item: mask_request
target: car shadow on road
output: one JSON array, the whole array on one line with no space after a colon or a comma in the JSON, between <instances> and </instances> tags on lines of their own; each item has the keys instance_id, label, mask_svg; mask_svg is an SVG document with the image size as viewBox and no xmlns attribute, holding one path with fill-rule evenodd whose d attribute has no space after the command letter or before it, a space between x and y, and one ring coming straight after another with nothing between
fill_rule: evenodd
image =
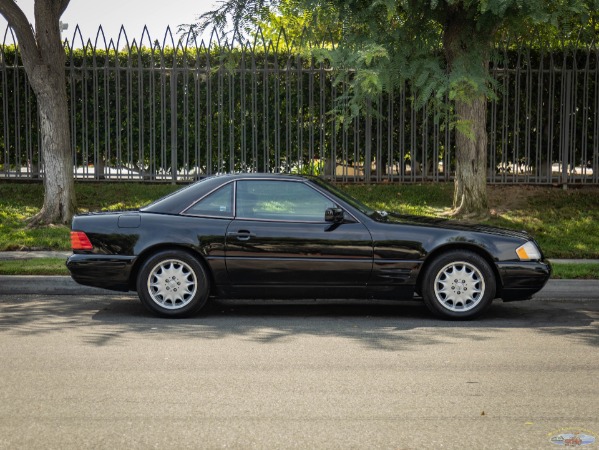
<instances>
[{"instance_id":1,"label":"car shadow on road","mask_svg":"<svg viewBox=\"0 0 599 450\"><path fill-rule=\"evenodd\" d=\"M56 296L49 298L24 298L19 301L0 301L0 333L44 334L72 328L83 329L86 343L97 346L109 345L124 341L133 334L145 333L151 336L174 334L179 339L217 339L233 335L252 341L264 344L291 340L301 335L340 337L358 341L366 347L394 351L459 339L465 339L482 341L492 339L512 328L527 328L552 336L563 336L586 345L599 346L599 302L576 302L537 300L513 303L495 302L482 318L469 321L448 321L434 318L421 302L404 302L258 301L211 301L199 316L183 319L163 319L149 314L134 296L111 297L95 296L85 297Z\"/></svg>"},{"instance_id":2,"label":"car shadow on road","mask_svg":"<svg viewBox=\"0 0 599 450\"><path fill-rule=\"evenodd\" d=\"M152 324L155 331L167 332L171 330L194 337L200 334L209 338L218 338L233 334L247 337L252 340L265 343L290 339L302 333L319 336L339 336L361 341L368 347L391 350L404 349L411 344L420 345L433 344L450 339L487 340L508 329L517 328L537 329L541 333L566 336L589 345L599 346L599 302L582 302L532 301L513 303L495 302L482 318L469 321L448 321L433 317L421 301L397 302L332 301L328 300L306 301L267 301L263 300L231 301L212 300L199 316L186 319L161 319L148 314L140 304L137 308L120 302L114 302L94 316L95 320L104 322L129 320L135 322L134 317ZM440 332L429 333L431 328Z\"/></svg>"},{"instance_id":3,"label":"car shadow on road","mask_svg":"<svg viewBox=\"0 0 599 450\"><path fill-rule=\"evenodd\" d=\"M459 339L482 341L491 339L511 328L535 329L549 335L563 335L588 345L599 346L599 327L594 324L599 317L599 303L574 303L543 301L532 301L516 303L495 302L483 317L469 321L450 321L439 319L431 315L422 302L415 302L279 301L218 301L212 300L198 317L184 319L163 319L147 314L141 305L135 308L122 302L113 302L105 309L94 315L94 319L105 323L115 321L119 323L128 322L133 326L139 318L143 324L151 324L154 332L167 333L174 332L181 337L217 339L230 335L241 336L256 342L267 343L286 341L302 335L343 337L359 342L369 348L397 351Z\"/></svg>"}]
</instances>

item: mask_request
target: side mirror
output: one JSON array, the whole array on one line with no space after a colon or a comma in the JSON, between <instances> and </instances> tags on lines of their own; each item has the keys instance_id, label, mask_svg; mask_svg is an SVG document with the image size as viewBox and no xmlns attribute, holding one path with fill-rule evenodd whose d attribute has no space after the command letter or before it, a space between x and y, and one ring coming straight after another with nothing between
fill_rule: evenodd
<instances>
[{"instance_id":1,"label":"side mirror","mask_svg":"<svg viewBox=\"0 0 599 450\"><path fill-rule=\"evenodd\" d=\"M325 212L325 221L327 222L338 223L342 223L344 220L344 213L343 209L339 208L328 208Z\"/></svg>"}]
</instances>

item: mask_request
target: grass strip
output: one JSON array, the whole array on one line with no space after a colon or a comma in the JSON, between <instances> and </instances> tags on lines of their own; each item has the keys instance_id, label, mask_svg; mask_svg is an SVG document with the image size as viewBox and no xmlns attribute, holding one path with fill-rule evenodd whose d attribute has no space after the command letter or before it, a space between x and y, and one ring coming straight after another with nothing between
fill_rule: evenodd
<instances>
[{"instance_id":1,"label":"grass strip","mask_svg":"<svg viewBox=\"0 0 599 450\"><path fill-rule=\"evenodd\" d=\"M553 263L552 265L553 269L552 278L557 279L599 279L599 263Z\"/></svg>"},{"instance_id":2,"label":"grass strip","mask_svg":"<svg viewBox=\"0 0 599 450\"><path fill-rule=\"evenodd\" d=\"M0 262L0 275L69 275L69 272L65 265L65 258L36 258L34 259L4 260Z\"/></svg>"},{"instance_id":3,"label":"grass strip","mask_svg":"<svg viewBox=\"0 0 599 450\"><path fill-rule=\"evenodd\" d=\"M61 258L36 258L34 259L10 260L0 261L0 275L70 275L65 265L65 259ZM553 270L552 279L599 279L599 263L552 263Z\"/></svg>"}]
</instances>

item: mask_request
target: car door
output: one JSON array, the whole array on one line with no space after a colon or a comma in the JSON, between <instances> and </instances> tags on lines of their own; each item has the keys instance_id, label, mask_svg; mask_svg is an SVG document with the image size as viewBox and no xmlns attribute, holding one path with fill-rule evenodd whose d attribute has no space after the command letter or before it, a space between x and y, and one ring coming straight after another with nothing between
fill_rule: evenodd
<instances>
[{"instance_id":1,"label":"car door","mask_svg":"<svg viewBox=\"0 0 599 450\"><path fill-rule=\"evenodd\" d=\"M299 287L340 286L365 286L371 274L373 261L373 247L370 233L364 225L350 217L343 223L333 224L324 220L326 209L338 206L326 196L302 181L249 179L236 181L236 217L228 226L225 246L226 264L230 282L235 286L295 286Z\"/></svg>"}]
</instances>

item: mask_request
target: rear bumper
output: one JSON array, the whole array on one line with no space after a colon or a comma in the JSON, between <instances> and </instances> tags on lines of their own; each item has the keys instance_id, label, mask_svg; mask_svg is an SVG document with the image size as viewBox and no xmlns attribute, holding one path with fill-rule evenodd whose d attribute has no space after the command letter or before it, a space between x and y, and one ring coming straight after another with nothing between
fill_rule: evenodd
<instances>
[{"instance_id":1,"label":"rear bumper","mask_svg":"<svg viewBox=\"0 0 599 450\"><path fill-rule=\"evenodd\" d=\"M550 264L546 261L533 261L516 262L498 263L497 265L502 282L501 292L497 295L505 301L511 301L524 300L528 299L543 288L549 279L552 271Z\"/></svg>"},{"instance_id":2,"label":"rear bumper","mask_svg":"<svg viewBox=\"0 0 599 450\"><path fill-rule=\"evenodd\" d=\"M134 256L101 255L91 254L74 254L67 259L66 265L74 281L83 285L118 291L127 291L131 290L130 279L131 272L135 258Z\"/></svg>"}]
</instances>

